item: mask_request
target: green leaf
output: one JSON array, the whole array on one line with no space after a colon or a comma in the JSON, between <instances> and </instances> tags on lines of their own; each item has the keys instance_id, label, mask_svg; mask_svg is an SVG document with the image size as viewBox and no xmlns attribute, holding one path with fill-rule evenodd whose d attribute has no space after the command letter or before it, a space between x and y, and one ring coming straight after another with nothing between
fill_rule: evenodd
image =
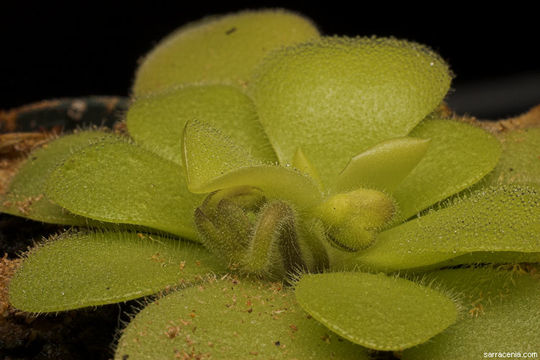
<instances>
[{"instance_id":1,"label":"green leaf","mask_svg":"<svg viewBox=\"0 0 540 360\"><path fill-rule=\"evenodd\" d=\"M394 190L414 168L424 156L429 146L429 140L406 137L396 139L386 140L359 154L352 158L343 171L338 175L335 187L336 192L341 192L348 191L363 187L367 187L390 192Z\"/></svg>"},{"instance_id":2,"label":"green leaf","mask_svg":"<svg viewBox=\"0 0 540 360\"><path fill-rule=\"evenodd\" d=\"M170 286L180 285L198 280L200 276L214 271L221 272L225 270L212 255L200 246L161 236L129 232L68 232L31 250L11 281L9 296L11 304L18 309L36 313L61 311L85 307L121 302L156 293Z\"/></svg>"},{"instance_id":3,"label":"green leaf","mask_svg":"<svg viewBox=\"0 0 540 360\"><path fill-rule=\"evenodd\" d=\"M318 187L310 177L293 169L279 166L265 165L260 165L242 168L230 172L216 179L193 191L199 193L206 193L225 188L239 186L252 186L261 189L267 199L279 199L291 201L296 205L304 208L308 208L320 203L322 197Z\"/></svg>"},{"instance_id":4,"label":"green leaf","mask_svg":"<svg viewBox=\"0 0 540 360\"><path fill-rule=\"evenodd\" d=\"M263 191L265 196L270 199L276 199L289 200L298 205L308 207L317 204L322 198L319 188L312 178L289 167L285 167L263 164L252 158L246 149L240 147L229 138L223 135L220 131L200 122L193 121L186 124L183 140L183 158L190 191L201 194L236 186L249 186L256 187Z\"/></svg>"},{"instance_id":5,"label":"green leaf","mask_svg":"<svg viewBox=\"0 0 540 360\"><path fill-rule=\"evenodd\" d=\"M182 132L186 123L191 120L195 120L206 123L218 129L248 151L254 157L262 161L276 162L276 156L261 126L252 100L234 87L222 85L211 85L209 86L185 86L162 93L137 99L130 107L127 116L127 126L130 134L137 142L146 146L151 150L168 159L181 163L181 144Z\"/></svg>"},{"instance_id":6,"label":"green leaf","mask_svg":"<svg viewBox=\"0 0 540 360\"><path fill-rule=\"evenodd\" d=\"M322 192L323 186L317 171L310 161L303 152L300 147L296 151L292 162L292 166L301 172L311 177L317 185Z\"/></svg>"},{"instance_id":7,"label":"green leaf","mask_svg":"<svg viewBox=\"0 0 540 360\"><path fill-rule=\"evenodd\" d=\"M246 148L240 146L230 138L226 136L217 129L208 124L197 121L188 121L185 126L182 139L182 158L184 167L186 172L188 187L192 192L198 192L213 180L239 168L262 164L252 157Z\"/></svg>"},{"instance_id":8,"label":"green leaf","mask_svg":"<svg viewBox=\"0 0 540 360\"><path fill-rule=\"evenodd\" d=\"M389 38L344 38L332 37L306 43L274 52L265 59L255 72L253 83L248 89L253 97L262 123L282 164L290 164L298 146L313 163L325 185L330 184L352 157L385 140L405 136L440 103L449 88L451 78L446 64L432 51L418 44Z\"/></svg>"},{"instance_id":9,"label":"green leaf","mask_svg":"<svg viewBox=\"0 0 540 360\"><path fill-rule=\"evenodd\" d=\"M74 152L91 144L115 137L113 135L100 131L83 131L64 136L50 142L43 147L31 153L10 184L5 196L0 199L0 210L3 212L39 221L50 223L73 225L86 225L89 219L74 215L59 206L52 203L45 197L45 189L47 180L51 172L68 157Z\"/></svg>"},{"instance_id":10,"label":"green leaf","mask_svg":"<svg viewBox=\"0 0 540 360\"><path fill-rule=\"evenodd\" d=\"M393 194L397 201L401 211L401 218L406 219L434 204L473 185L492 170L497 164L501 151L500 146L496 139L485 131L472 125L450 120L431 119L423 122L411 132L410 136L432 140L425 156L409 175L398 187Z\"/></svg>"},{"instance_id":11,"label":"green leaf","mask_svg":"<svg viewBox=\"0 0 540 360\"><path fill-rule=\"evenodd\" d=\"M202 197L191 193L187 190L184 174L180 166L140 147L123 140L111 141L90 146L74 154L52 173L47 184L47 196L56 203L76 214L107 222L141 225L160 230L191 239L196 241L197 235L193 219L194 210L202 201Z\"/></svg>"},{"instance_id":12,"label":"green leaf","mask_svg":"<svg viewBox=\"0 0 540 360\"><path fill-rule=\"evenodd\" d=\"M200 21L184 26L160 42L156 48L148 54L137 71L133 92L137 96L163 90L182 83L220 83L233 85L239 88L245 87L255 66L271 51L278 48L318 37L318 31L311 21L296 14L281 10L265 10L261 11L245 11L224 16L206 18Z\"/></svg>"},{"instance_id":13,"label":"green leaf","mask_svg":"<svg viewBox=\"0 0 540 360\"><path fill-rule=\"evenodd\" d=\"M502 145L503 151L499 162L492 173L481 183L487 185L501 183L533 183L540 184L540 128L528 128L530 129L509 130L496 134Z\"/></svg>"},{"instance_id":14,"label":"green leaf","mask_svg":"<svg viewBox=\"0 0 540 360\"><path fill-rule=\"evenodd\" d=\"M303 311L297 304L292 292L278 283L261 283L248 280L225 279L211 281L198 287L189 288L167 296L149 305L137 315L124 331L116 350L115 359L167 359L171 358L232 359L298 359L306 360L333 359L369 359L366 349L351 343L333 334Z\"/></svg>"},{"instance_id":15,"label":"green leaf","mask_svg":"<svg viewBox=\"0 0 540 360\"><path fill-rule=\"evenodd\" d=\"M538 187L519 185L505 185L478 190L466 199L456 199L447 207L430 213L381 233L373 246L357 256L348 259L348 264L363 264L377 269L388 270L407 269L435 264L470 253L481 252L489 252L491 261L500 262L507 260L508 252L517 252L530 253L534 260L540 250L540 191ZM478 253L472 259L460 258L467 262L482 258ZM497 258L497 252L502 252L501 258Z\"/></svg>"},{"instance_id":16,"label":"green leaf","mask_svg":"<svg viewBox=\"0 0 540 360\"><path fill-rule=\"evenodd\" d=\"M444 332L435 337L430 341L415 348L407 349L402 356L402 360L417 360L421 359L438 360L457 359L470 360L498 357L492 353L502 352L505 357L511 357L506 353L519 352L523 354L529 352L537 352L540 341L540 307L537 302L540 297L540 283L537 272L526 273L501 271L490 269L457 269L438 272L428 276L460 296L465 310L458 321Z\"/></svg>"},{"instance_id":17,"label":"green leaf","mask_svg":"<svg viewBox=\"0 0 540 360\"><path fill-rule=\"evenodd\" d=\"M456 306L451 299L437 291L404 279L377 274L357 273L329 273L303 276L296 285L296 297L301 307L334 332L355 343L377 350L399 350L423 343L452 324L457 316Z\"/></svg>"}]
</instances>

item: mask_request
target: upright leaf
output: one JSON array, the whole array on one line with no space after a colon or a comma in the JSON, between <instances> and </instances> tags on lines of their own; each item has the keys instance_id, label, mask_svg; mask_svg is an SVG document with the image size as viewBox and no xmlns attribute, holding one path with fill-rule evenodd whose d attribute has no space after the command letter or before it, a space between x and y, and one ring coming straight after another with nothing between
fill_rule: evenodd
<instances>
[{"instance_id":1,"label":"upright leaf","mask_svg":"<svg viewBox=\"0 0 540 360\"><path fill-rule=\"evenodd\" d=\"M296 150L299 146L318 171L324 184L329 184L347 164L350 158L387 139L406 136L413 128L441 102L449 87L451 78L446 64L432 51L418 44L389 38L345 38L331 37L305 43L274 52L257 68L253 82L248 89L253 97L262 123L282 164L291 163Z\"/></svg>"},{"instance_id":2,"label":"upright leaf","mask_svg":"<svg viewBox=\"0 0 540 360\"><path fill-rule=\"evenodd\" d=\"M195 193L207 193L226 188L240 186L250 186L259 188L267 198L273 198L289 200L302 207L310 207L321 201L322 196L319 188L312 178L290 167L285 167L262 164L251 156L247 150L223 135L220 131L200 122L189 122L186 126L183 139L183 158L187 176L189 189Z\"/></svg>"},{"instance_id":3,"label":"upright leaf","mask_svg":"<svg viewBox=\"0 0 540 360\"><path fill-rule=\"evenodd\" d=\"M418 164L425 154L429 146L429 140L406 137L402 138L394 139L384 141L378 144L364 152L353 157L337 178L335 188L338 192L348 191L363 187L367 187L392 192L414 168Z\"/></svg>"},{"instance_id":4,"label":"upright leaf","mask_svg":"<svg viewBox=\"0 0 540 360\"><path fill-rule=\"evenodd\" d=\"M406 219L434 204L473 185L496 167L501 151L500 146L496 139L485 131L467 124L449 120L431 119L423 122L411 132L410 136L432 140L425 156L406 179L400 184L393 194L400 207L402 219Z\"/></svg>"},{"instance_id":5,"label":"upright leaf","mask_svg":"<svg viewBox=\"0 0 540 360\"><path fill-rule=\"evenodd\" d=\"M181 144L182 132L186 123L194 120L208 124L218 129L248 151L251 155L260 160L274 162L277 158L261 126L252 100L235 87L221 85L192 85L173 89L163 93L155 94L137 99L131 106L127 115L127 126L130 134L136 141L163 156L180 164L181 160Z\"/></svg>"}]
</instances>

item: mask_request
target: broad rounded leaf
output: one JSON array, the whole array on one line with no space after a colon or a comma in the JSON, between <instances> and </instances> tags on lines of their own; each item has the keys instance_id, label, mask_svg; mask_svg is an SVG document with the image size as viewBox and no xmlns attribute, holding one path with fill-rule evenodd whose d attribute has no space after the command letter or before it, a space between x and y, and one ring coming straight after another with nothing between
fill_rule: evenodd
<instances>
[{"instance_id":1,"label":"broad rounded leaf","mask_svg":"<svg viewBox=\"0 0 540 360\"><path fill-rule=\"evenodd\" d=\"M82 131L77 133L61 137L48 143L43 147L31 153L26 161L12 180L4 197L0 198L0 211L6 213L44 222L71 225L86 225L89 219L74 215L61 207L50 202L45 196L46 183L50 173L60 164L74 152L82 148L106 139L112 139L114 135L99 131Z\"/></svg>"},{"instance_id":2,"label":"broad rounded leaf","mask_svg":"<svg viewBox=\"0 0 540 360\"><path fill-rule=\"evenodd\" d=\"M537 353L540 342L540 280L537 269L530 267L528 273L516 265L515 271L499 271L491 269L463 269L447 270L434 273L428 276L457 295L462 299L464 310L458 321L444 332L432 338L429 342L407 350L402 354L402 360L444 360L451 359L474 360L483 358L510 357L507 353Z\"/></svg>"},{"instance_id":3,"label":"broad rounded leaf","mask_svg":"<svg viewBox=\"0 0 540 360\"><path fill-rule=\"evenodd\" d=\"M274 49L318 37L318 31L310 21L294 13L278 10L266 10L262 11L246 11L219 17L210 17L183 27L163 40L153 51L149 53L137 71L133 92L137 96L163 90L180 83L222 83L244 88L248 82L253 69L268 53Z\"/></svg>"},{"instance_id":4,"label":"broad rounded leaf","mask_svg":"<svg viewBox=\"0 0 540 360\"><path fill-rule=\"evenodd\" d=\"M251 99L234 87L222 85L209 85L207 86L185 86L162 93L137 99L131 106L127 114L127 126L130 134L136 141L168 159L181 163L181 139L184 126L188 121L195 120L206 123L218 129L250 152L252 156L263 161L276 161L276 156L258 120L257 114Z\"/></svg>"},{"instance_id":5,"label":"broad rounded leaf","mask_svg":"<svg viewBox=\"0 0 540 360\"><path fill-rule=\"evenodd\" d=\"M457 308L452 300L438 291L401 278L389 277L383 274L353 273L336 273L303 275L296 286L296 297L301 307L334 332L355 343L377 350L401 350L424 342L442 331L454 322L457 316Z\"/></svg>"},{"instance_id":6,"label":"broad rounded leaf","mask_svg":"<svg viewBox=\"0 0 540 360\"><path fill-rule=\"evenodd\" d=\"M431 119L423 122L411 132L410 136L431 140L427 153L411 173L398 187L393 194L400 207L400 218L405 219L410 218L431 205L463 190L478 182L496 166L501 153L500 145L492 135L481 129L468 124L450 120Z\"/></svg>"},{"instance_id":7,"label":"broad rounded leaf","mask_svg":"<svg viewBox=\"0 0 540 360\"><path fill-rule=\"evenodd\" d=\"M363 264L380 270L392 270L413 268L435 264L470 253L481 252L489 252L489 259L493 262L503 262L508 260L509 252L521 252L531 254L524 259L536 259L540 250L540 188L522 185L503 185L505 186L487 188L477 191L465 199L456 199L448 206L437 211L433 211L421 217L381 233L373 246L364 252L349 259L349 264ZM458 258L468 263L475 259L482 260L481 254L474 254L472 259L465 257ZM497 258L497 252L501 252L501 257ZM456 264L457 258L452 262Z\"/></svg>"},{"instance_id":8,"label":"broad rounded leaf","mask_svg":"<svg viewBox=\"0 0 540 360\"><path fill-rule=\"evenodd\" d=\"M77 233L66 233L30 251L22 265L11 281L9 294L10 302L15 308L29 312L54 312L92 306L121 302L156 293L167 287L189 283L208 273L226 271L215 258L199 245L161 236L130 232L79 232Z\"/></svg>"},{"instance_id":9,"label":"broad rounded leaf","mask_svg":"<svg viewBox=\"0 0 540 360\"><path fill-rule=\"evenodd\" d=\"M319 173L324 184L328 185L347 164L350 158L387 139L405 136L440 103L449 88L451 77L444 61L429 49L418 44L389 38L355 38L331 37L305 43L270 54L257 69L249 90L254 99L261 121L282 164L291 163L298 146L312 162Z\"/></svg>"},{"instance_id":10,"label":"broad rounded leaf","mask_svg":"<svg viewBox=\"0 0 540 360\"><path fill-rule=\"evenodd\" d=\"M529 129L509 130L496 134L502 145L503 151L499 162L492 173L491 172L483 184L510 183L533 183L540 184L540 128L527 128Z\"/></svg>"},{"instance_id":11,"label":"broad rounded leaf","mask_svg":"<svg viewBox=\"0 0 540 360\"><path fill-rule=\"evenodd\" d=\"M145 226L195 240L197 236L193 219L194 210L202 201L202 196L190 193L187 188L181 166L140 147L123 140L119 140L90 146L74 154L50 175L47 187L47 196L56 203L76 214L107 222L132 224Z\"/></svg>"},{"instance_id":12,"label":"broad rounded leaf","mask_svg":"<svg viewBox=\"0 0 540 360\"><path fill-rule=\"evenodd\" d=\"M337 178L335 187L336 191L341 192L348 191L363 187L373 188L392 192L414 168L424 156L429 146L429 140L407 137L395 139L387 140L380 143L360 154L353 157Z\"/></svg>"},{"instance_id":13,"label":"broad rounded leaf","mask_svg":"<svg viewBox=\"0 0 540 360\"><path fill-rule=\"evenodd\" d=\"M369 359L366 349L351 343L335 335L308 315L297 305L292 292L278 283L260 283L248 280L237 280L226 279L212 281L197 287L189 288L167 296L149 305L136 316L124 331L117 348L115 358L119 360L191 358L210 359L299 359L305 360L334 359Z\"/></svg>"}]
</instances>

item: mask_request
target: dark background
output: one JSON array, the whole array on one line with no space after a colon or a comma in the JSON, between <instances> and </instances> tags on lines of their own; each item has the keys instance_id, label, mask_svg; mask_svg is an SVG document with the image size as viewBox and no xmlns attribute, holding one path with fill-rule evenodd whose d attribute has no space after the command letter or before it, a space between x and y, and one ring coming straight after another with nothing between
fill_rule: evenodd
<instances>
[{"instance_id":1,"label":"dark background","mask_svg":"<svg viewBox=\"0 0 540 360\"><path fill-rule=\"evenodd\" d=\"M69 5L51 2L38 6L23 2L0 5L0 110L48 98L71 96L100 95L128 95L137 61L143 55L161 38L181 25L207 15L223 13L249 8L282 7L300 12L313 19L324 34L394 36L423 43L435 49L449 62L456 76L448 101L459 112L486 118L499 118L518 114L540 102L540 56L536 54L540 48L540 32L535 10L506 3L502 6L478 9L452 6L448 3L438 2L414 8L409 4L398 6L386 2L370 3L357 1L346 5L330 0L319 6L313 2L271 1L249 2L160 2L156 0L143 4L126 6L112 2L104 4L82 2Z\"/></svg>"}]
</instances>

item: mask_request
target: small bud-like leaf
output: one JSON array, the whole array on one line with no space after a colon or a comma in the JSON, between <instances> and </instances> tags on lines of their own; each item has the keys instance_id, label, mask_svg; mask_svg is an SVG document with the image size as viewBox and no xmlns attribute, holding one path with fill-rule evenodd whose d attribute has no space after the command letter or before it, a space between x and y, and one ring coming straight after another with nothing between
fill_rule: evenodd
<instances>
[{"instance_id":1,"label":"small bud-like leaf","mask_svg":"<svg viewBox=\"0 0 540 360\"><path fill-rule=\"evenodd\" d=\"M354 191L333 195L328 199L314 209L314 215L320 218L327 227L326 231L331 244L342 250L349 251L356 251L368 247L373 241L378 230L390 221L395 212L395 208L393 200L385 194L379 191L370 189L358 189Z\"/></svg>"}]
</instances>

